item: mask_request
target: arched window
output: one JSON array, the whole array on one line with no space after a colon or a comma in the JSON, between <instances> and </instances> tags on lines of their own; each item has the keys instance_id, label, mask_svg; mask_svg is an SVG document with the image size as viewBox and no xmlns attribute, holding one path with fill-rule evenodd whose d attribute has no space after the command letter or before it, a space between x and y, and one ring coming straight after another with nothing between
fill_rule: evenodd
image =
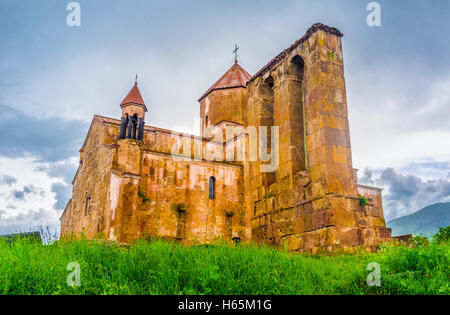
<instances>
[{"instance_id":1,"label":"arched window","mask_svg":"<svg viewBox=\"0 0 450 315\"><path fill-rule=\"evenodd\" d=\"M91 198L88 196L86 196L85 205L85 216L89 215L89 205Z\"/></svg>"},{"instance_id":2,"label":"arched window","mask_svg":"<svg viewBox=\"0 0 450 315\"><path fill-rule=\"evenodd\" d=\"M292 133L291 138L296 148L295 152L298 154L293 160L293 168L297 171L307 170L307 153L305 149L306 143L306 119L305 98L304 83L305 65L301 56L297 55L292 59L288 69L288 73L297 79L293 80L290 88L294 95L297 95L291 101L292 103L288 105L291 113L293 113L292 119L300 122L300 128L293 132ZM282 148L280 146L280 152L282 152Z\"/></svg>"},{"instance_id":3,"label":"arched window","mask_svg":"<svg viewBox=\"0 0 450 315\"><path fill-rule=\"evenodd\" d=\"M215 187L216 179L214 177L210 177L209 182L209 199L215 199Z\"/></svg>"},{"instance_id":4,"label":"arched window","mask_svg":"<svg viewBox=\"0 0 450 315\"><path fill-rule=\"evenodd\" d=\"M226 215L225 225L227 238L231 239L232 237L232 225L233 213L231 212L227 212Z\"/></svg>"},{"instance_id":5,"label":"arched window","mask_svg":"<svg viewBox=\"0 0 450 315\"><path fill-rule=\"evenodd\" d=\"M136 140L137 138L137 133L138 119L138 115L136 114L134 114L132 120L132 133L131 138Z\"/></svg>"},{"instance_id":6,"label":"arched window","mask_svg":"<svg viewBox=\"0 0 450 315\"><path fill-rule=\"evenodd\" d=\"M184 209L178 209L177 224L177 237L176 235L177 240L181 241L186 238L186 210Z\"/></svg>"},{"instance_id":7,"label":"arched window","mask_svg":"<svg viewBox=\"0 0 450 315\"><path fill-rule=\"evenodd\" d=\"M274 119L274 78L270 76L257 86L256 93L263 105L260 108L260 115L261 119L264 119L265 125L268 126L275 126ZM268 161L272 162L275 157L275 134L272 134L272 128L268 127L266 135L264 137L265 141L260 143L259 150L260 148L260 159L264 161ZM264 172L265 181L267 181L267 186L269 186L276 182L276 174L275 169L268 172ZM262 163L261 167L267 167L267 163ZM265 142L265 145L262 144Z\"/></svg>"},{"instance_id":8,"label":"arched window","mask_svg":"<svg viewBox=\"0 0 450 315\"><path fill-rule=\"evenodd\" d=\"M208 126L209 121L209 117L207 116L206 115L205 121L205 125Z\"/></svg>"}]
</instances>

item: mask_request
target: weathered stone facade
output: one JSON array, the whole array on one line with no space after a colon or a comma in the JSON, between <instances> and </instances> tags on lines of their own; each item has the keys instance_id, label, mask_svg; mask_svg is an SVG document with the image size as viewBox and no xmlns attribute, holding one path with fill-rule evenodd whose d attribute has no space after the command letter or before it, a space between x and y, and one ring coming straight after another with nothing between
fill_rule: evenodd
<instances>
[{"instance_id":1,"label":"weathered stone facade","mask_svg":"<svg viewBox=\"0 0 450 315\"><path fill-rule=\"evenodd\" d=\"M193 243L208 243L216 239L254 241L281 247L286 246L290 251L313 252L337 249L351 249L357 246L371 247L390 237L390 230L385 227L380 189L358 185L352 160L341 37L339 30L315 23L303 37L276 57L252 77L236 63L227 73L200 98L201 136L181 135L171 131L143 125L147 109L136 85L121 105L123 114L121 121L96 115L80 153L82 162L73 182L73 195L61 218L62 234L84 234L89 238L94 238L101 234L112 240L128 242L148 234ZM267 138L267 149L263 150L254 143ZM359 195L366 196L370 204L361 204ZM263 127L268 127L266 138Z\"/></svg>"}]
</instances>

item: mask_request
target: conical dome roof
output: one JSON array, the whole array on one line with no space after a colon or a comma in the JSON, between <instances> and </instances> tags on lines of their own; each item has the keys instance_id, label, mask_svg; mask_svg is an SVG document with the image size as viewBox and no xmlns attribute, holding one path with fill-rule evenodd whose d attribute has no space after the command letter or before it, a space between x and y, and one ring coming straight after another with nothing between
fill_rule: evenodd
<instances>
[{"instance_id":1,"label":"conical dome roof","mask_svg":"<svg viewBox=\"0 0 450 315\"><path fill-rule=\"evenodd\" d=\"M135 84L123 101L122 100L121 107L132 104L144 106L146 112L147 110L147 108L143 99L140 92L136 82Z\"/></svg>"},{"instance_id":2,"label":"conical dome roof","mask_svg":"<svg viewBox=\"0 0 450 315\"><path fill-rule=\"evenodd\" d=\"M207 92L202 95L199 100L200 101L208 95L213 91L216 90L232 88L241 87L246 87L246 83L249 81L252 76L237 63L235 63L212 87L207 90Z\"/></svg>"}]
</instances>

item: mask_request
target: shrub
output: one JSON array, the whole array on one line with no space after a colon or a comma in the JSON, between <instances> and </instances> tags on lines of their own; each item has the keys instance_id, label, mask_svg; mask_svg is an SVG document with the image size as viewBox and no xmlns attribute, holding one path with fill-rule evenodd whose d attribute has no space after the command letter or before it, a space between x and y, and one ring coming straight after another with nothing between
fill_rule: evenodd
<instances>
[{"instance_id":1,"label":"shrub","mask_svg":"<svg viewBox=\"0 0 450 315\"><path fill-rule=\"evenodd\" d=\"M450 226L445 227L447 228L440 228L438 232L433 236L433 241L439 244L441 244L445 242L449 242L450 238Z\"/></svg>"},{"instance_id":2,"label":"shrub","mask_svg":"<svg viewBox=\"0 0 450 315\"><path fill-rule=\"evenodd\" d=\"M368 200L364 197L365 196L359 195L360 201L360 205L363 206L369 205L369 204Z\"/></svg>"},{"instance_id":3,"label":"shrub","mask_svg":"<svg viewBox=\"0 0 450 315\"><path fill-rule=\"evenodd\" d=\"M418 235L413 237L409 240L409 244L416 247L429 245L429 241L428 238L421 235Z\"/></svg>"}]
</instances>

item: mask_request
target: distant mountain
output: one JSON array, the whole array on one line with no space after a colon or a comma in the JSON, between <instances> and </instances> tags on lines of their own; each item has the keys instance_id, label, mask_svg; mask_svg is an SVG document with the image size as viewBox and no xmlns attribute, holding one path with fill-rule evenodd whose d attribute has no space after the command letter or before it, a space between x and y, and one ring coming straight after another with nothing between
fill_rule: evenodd
<instances>
[{"instance_id":1,"label":"distant mountain","mask_svg":"<svg viewBox=\"0 0 450 315\"><path fill-rule=\"evenodd\" d=\"M411 234L417 235L421 234L424 236L431 236L438 232L440 227L446 227L450 225L450 203L438 203L424 208L421 210L410 215L398 218L387 222L387 226L392 229L392 235L395 236Z\"/></svg>"}]
</instances>

